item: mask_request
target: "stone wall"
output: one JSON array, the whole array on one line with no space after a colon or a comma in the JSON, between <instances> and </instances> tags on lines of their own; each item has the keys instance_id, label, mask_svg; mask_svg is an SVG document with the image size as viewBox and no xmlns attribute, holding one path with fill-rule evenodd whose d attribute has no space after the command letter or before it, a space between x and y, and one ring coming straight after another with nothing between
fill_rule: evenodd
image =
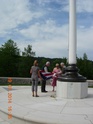
<instances>
[{"instance_id":1,"label":"stone wall","mask_svg":"<svg viewBox=\"0 0 93 124\"><path fill-rule=\"evenodd\" d=\"M93 86L93 80L87 80L88 82L88 86Z\"/></svg>"},{"instance_id":2,"label":"stone wall","mask_svg":"<svg viewBox=\"0 0 93 124\"><path fill-rule=\"evenodd\" d=\"M27 85L30 84L31 84L31 78L26 78L12 77L0 77L0 84L3 85L11 83L12 84L24 84L22 85L26 84L24 85L28 84ZM88 82L88 86L93 86L93 80L87 80ZM48 79L47 84L50 84L51 81L49 80ZM40 83L40 82L39 81L39 83Z\"/></svg>"},{"instance_id":3,"label":"stone wall","mask_svg":"<svg viewBox=\"0 0 93 124\"><path fill-rule=\"evenodd\" d=\"M5 84L4 85L7 84L11 83L12 84L30 84L31 82L31 78L26 78L12 77L0 77L0 84L3 84L1 85Z\"/></svg>"}]
</instances>

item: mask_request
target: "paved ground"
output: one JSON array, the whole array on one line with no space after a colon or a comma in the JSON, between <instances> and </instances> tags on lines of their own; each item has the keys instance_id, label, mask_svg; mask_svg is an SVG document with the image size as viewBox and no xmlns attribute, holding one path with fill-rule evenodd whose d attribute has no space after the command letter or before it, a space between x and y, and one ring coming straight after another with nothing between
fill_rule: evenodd
<instances>
[{"instance_id":1,"label":"paved ground","mask_svg":"<svg viewBox=\"0 0 93 124\"><path fill-rule=\"evenodd\" d=\"M27 86L14 86L13 85L12 90L17 90L26 88L30 88ZM8 87L6 86L0 86L0 93L8 91ZM0 115L0 124L11 124L9 122L2 118L1 117ZM3 101L3 96L2 99ZM0 107L1 109L1 105ZM7 96L7 98L8 98L8 97Z\"/></svg>"},{"instance_id":2,"label":"paved ground","mask_svg":"<svg viewBox=\"0 0 93 124\"><path fill-rule=\"evenodd\" d=\"M0 120L0 124L34 124L38 122L41 122L38 124L93 124L93 89L91 88L88 89L88 97L84 99L57 99L56 96L56 92L52 92L52 88L51 86L47 86L48 93L41 93L40 91L40 87L38 87L38 93L40 97L36 98L37 97L32 97L31 91L31 87L29 86L12 86L12 92L8 91L9 87L5 86L0 86L0 115L1 113ZM15 118L8 119L8 114L7 117L3 115L5 114L3 113L8 113L8 108L11 104L12 108L11 112L14 118L15 117L17 118L15 120ZM7 93L12 93L12 97L9 98L9 94ZM8 103L9 101L10 98L11 103Z\"/></svg>"}]
</instances>

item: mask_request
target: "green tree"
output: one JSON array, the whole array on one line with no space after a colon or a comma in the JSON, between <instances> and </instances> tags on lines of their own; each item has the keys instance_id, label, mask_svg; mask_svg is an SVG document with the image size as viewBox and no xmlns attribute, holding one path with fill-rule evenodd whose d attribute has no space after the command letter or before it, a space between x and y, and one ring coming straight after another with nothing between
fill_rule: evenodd
<instances>
[{"instance_id":1,"label":"green tree","mask_svg":"<svg viewBox=\"0 0 93 124\"><path fill-rule=\"evenodd\" d=\"M1 52L4 54L10 55L14 55L17 56L15 55L19 56L20 55L20 51L17 46L17 45L14 41L10 39L11 40L9 40L3 45L2 46L0 49L0 53Z\"/></svg>"},{"instance_id":2,"label":"green tree","mask_svg":"<svg viewBox=\"0 0 93 124\"><path fill-rule=\"evenodd\" d=\"M83 60L88 60L87 54L85 52L83 55Z\"/></svg>"},{"instance_id":3,"label":"green tree","mask_svg":"<svg viewBox=\"0 0 93 124\"><path fill-rule=\"evenodd\" d=\"M30 72L31 66L32 66L35 59L34 57L26 57L22 56L19 58L18 71L18 77L31 77Z\"/></svg>"},{"instance_id":4,"label":"green tree","mask_svg":"<svg viewBox=\"0 0 93 124\"><path fill-rule=\"evenodd\" d=\"M84 53L83 58L78 58L77 62L77 66L78 66L80 71L79 72L80 74L86 77L88 78L86 79L93 79L93 61L87 60L87 55L85 54Z\"/></svg>"},{"instance_id":5,"label":"green tree","mask_svg":"<svg viewBox=\"0 0 93 124\"><path fill-rule=\"evenodd\" d=\"M26 47L24 48L24 52L22 52L22 56L34 57L35 56L35 52L32 51L32 46L30 45L28 45L26 49Z\"/></svg>"},{"instance_id":6,"label":"green tree","mask_svg":"<svg viewBox=\"0 0 93 124\"><path fill-rule=\"evenodd\" d=\"M16 76L17 74L17 69L18 59L20 54L20 50L18 49L17 45L14 41L10 39L11 40L8 40L5 44L1 46L0 51L0 76Z\"/></svg>"}]
</instances>

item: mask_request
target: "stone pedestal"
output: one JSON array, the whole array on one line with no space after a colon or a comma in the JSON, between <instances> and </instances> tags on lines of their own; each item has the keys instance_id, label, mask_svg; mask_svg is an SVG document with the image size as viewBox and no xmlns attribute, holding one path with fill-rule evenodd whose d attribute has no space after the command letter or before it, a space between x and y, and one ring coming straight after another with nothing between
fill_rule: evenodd
<instances>
[{"instance_id":1,"label":"stone pedestal","mask_svg":"<svg viewBox=\"0 0 93 124\"><path fill-rule=\"evenodd\" d=\"M71 82L57 81L57 85L56 98L60 98L59 99L63 98L78 99L84 98L87 97L88 93L88 82Z\"/></svg>"}]
</instances>

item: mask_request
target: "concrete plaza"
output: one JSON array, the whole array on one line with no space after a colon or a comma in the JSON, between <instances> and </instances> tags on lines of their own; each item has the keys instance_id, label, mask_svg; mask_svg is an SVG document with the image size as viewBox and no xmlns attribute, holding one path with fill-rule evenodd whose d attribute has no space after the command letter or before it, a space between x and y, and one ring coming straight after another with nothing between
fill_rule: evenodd
<instances>
[{"instance_id":1,"label":"concrete plaza","mask_svg":"<svg viewBox=\"0 0 93 124\"><path fill-rule=\"evenodd\" d=\"M41 93L40 89L40 85L38 88L38 95L41 97L32 97L31 91L31 87L29 86L12 86L12 90L10 92L7 86L0 86L0 124L93 124L93 90L92 88L88 88L88 97L83 99L57 99L56 96L56 92L52 92L52 86L47 85L46 89L49 91L46 93ZM8 117L11 112L12 117L9 119ZM10 99L9 97L9 93L11 93ZM8 108L11 107L11 109ZM8 101L10 100L11 102Z\"/></svg>"}]
</instances>

